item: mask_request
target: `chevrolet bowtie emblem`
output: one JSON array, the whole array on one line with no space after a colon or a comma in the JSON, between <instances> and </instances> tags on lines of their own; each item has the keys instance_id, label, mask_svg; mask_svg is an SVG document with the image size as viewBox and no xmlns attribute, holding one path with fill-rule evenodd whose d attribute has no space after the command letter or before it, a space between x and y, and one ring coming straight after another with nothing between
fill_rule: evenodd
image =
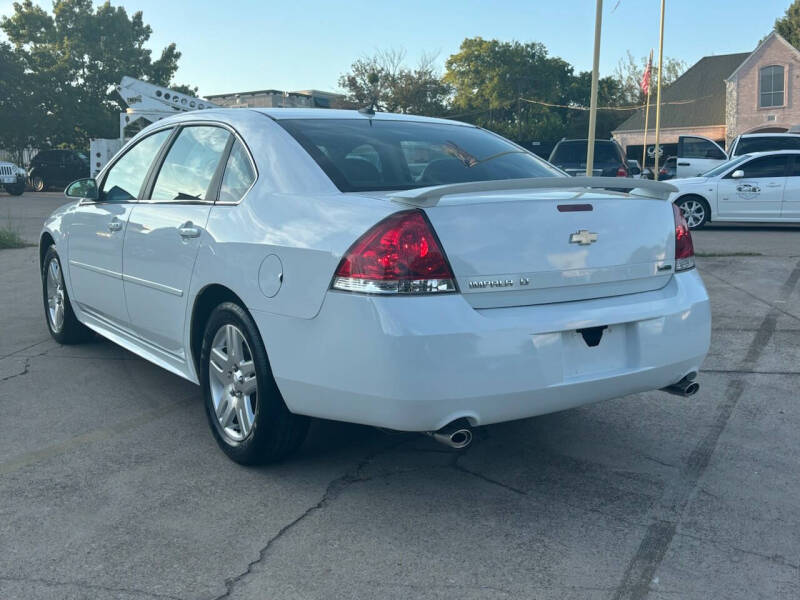
<instances>
[{"instance_id":1,"label":"chevrolet bowtie emblem","mask_svg":"<svg viewBox=\"0 0 800 600\"><path fill-rule=\"evenodd\" d=\"M594 243L597 239L599 234L591 232L582 229L577 232L570 235L569 243L576 243L580 245L588 245Z\"/></svg>"}]
</instances>

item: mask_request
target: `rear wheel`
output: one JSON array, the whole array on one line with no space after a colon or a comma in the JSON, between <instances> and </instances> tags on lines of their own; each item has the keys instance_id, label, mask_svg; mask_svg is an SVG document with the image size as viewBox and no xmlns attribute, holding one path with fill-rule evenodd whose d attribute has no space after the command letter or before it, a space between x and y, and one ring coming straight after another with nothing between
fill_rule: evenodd
<instances>
[{"instance_id":1,"label":"rear wheel","mask_svg":"<svg viewBox=\"0 0 800 600\"><path fill-rule=\"evenodd\" d=\"M206 326L201 353L200 373L206 411L212 432L220 448L233 460L241 464L249 465L273 462L286 457L301 445L307 432L309 421L307 417L292 414L286 406L274 380L263 343L252 317L236 303L226 302L217 307L212 313Z\"/></svg>"},{"instance_id":2,"label":"rear wheel","mask_svg":"<svg viewBox=\"0 0 800 600\"><path fill-rule=\"evenodd\" d=\"M44 179L40 176L34 176L31 180L31 185L34 191L39 192L43 192L47 190L47 185Z\"/></svg>"},{"instance_id":3,"label":"rear wheel","mask_svg":"<svg viewBox=\"0 0 800 600\"><path fill-rule=\"evenodd\" d=\"M698 229L702 227L708 222L710 215L710 208L707 202L702 198L698 196L686 196L679 199L676 203L685 218L690 229Z\"/></svg>"},{"instance_id":4,"label":"rear wheel","mask_svg":"<svg viewBox=\"0 0 800 600\"><path fill-rule=\"evenodd\" d=\"M78 321L71 306L70 300L64 282L62 267L59 257L54 246L50 246L44 258L42 272L42 283L44 307L48 329L52 337L60 344L75 344L85 341L91 337L91 331L84 325Z\"/></svg>"}]
</instances>

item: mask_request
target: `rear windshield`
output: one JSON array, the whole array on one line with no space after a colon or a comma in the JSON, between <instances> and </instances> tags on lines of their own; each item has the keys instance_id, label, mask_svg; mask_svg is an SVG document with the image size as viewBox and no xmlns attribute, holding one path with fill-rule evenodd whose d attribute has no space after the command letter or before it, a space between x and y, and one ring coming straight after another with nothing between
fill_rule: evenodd
<instances>
[{"instance_id":1,"label":"rear windshield","mask_svg":"<svg viewBox=\"0 0 800 600\"><path fill-rule=\"evenodd\" d=\"M555 149L549 160L555 165L570 164L581 164L585 165L587 152L588 142L585 140L577 140L573 141L560 142ZM615 143L608 141L596 141L594 159L595 163L609 163L618 164L622 162L619 150Z\"/></svg>"},{"instance_id":2,"label":"rear windshield","mask_svg":"<svg viewBox=\"0 0 800 600\"><path fill-rule=\"evenodd\" d=\"M532 154L485 130L467 126L409 121L369 119L365 117L357 119L290 119L277 121L305 148L339 189L344 192L361 191L402 190L435 185L480 181L556 176L563 174Z\"/></svg>"},{"instance_id":3,"label":"rear windshield","mask_svg":"<svg viewBox=\"0 0 800 600\"><path fill-rule=\"evenodd\" d=\"M735 148L735 155L765 151L788 150L800 149L800 135L794 136L757 137L749 138L745 137L741 138Z\"/></svg>"}]
</instances>

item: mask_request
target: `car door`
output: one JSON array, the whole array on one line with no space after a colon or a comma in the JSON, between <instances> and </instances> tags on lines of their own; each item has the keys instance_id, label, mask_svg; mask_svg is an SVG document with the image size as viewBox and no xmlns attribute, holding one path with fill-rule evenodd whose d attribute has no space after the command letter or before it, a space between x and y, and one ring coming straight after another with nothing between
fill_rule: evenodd
<instances>
[{"instance_id":1,"label":"car door","mask_svg":"<svg viewBox=\"0 0 800 600\"><path fill-rule=\"evenodd\" d=\"M757 157L740 165L721 178L718 187L718 215L722 218L773 219L780 216L784 190L787 179L786 174L788 155L781 154ZM738 179L732 176L739 171L743 171L744 176Z\"/></svg>"},{"instance_id":2,"label":"car door","mask_svg":"<svg viewBox=\"0 0 800 600\"><path fill-rule=\"evenodd\" d=\"M131 212L143 188L148 171L161 146L169 136L169 131L163 131L146 137L128 149L103 175L99 184L98 200L81 199L73 212L69 214L67 228L69 236L69 271L73 298L82 310L99 319L119 327L126 327L128 319L123 290L122 274L123 246L126 226Z\"/></svg>"},{"instance_id":3,"label":"car door","mask_svg":"<svg viewBox=\"0 0 800 600\"><path fill-rule=\"evenodd\" d=\"M124 290L133 332L153 345L180 359L184 359L183 334L188 292L199 246L203 241L205 228L221 174L221 170L233 136L226 128L210 125L188 125L179 129L162 155L159 168L154 169L149 185L148 197L133 208L126 233L123 255L124 272L123 276Z\"/></svg>"},{"instance_id":4,"label":"car door","mask_svg":"<svg viewBox=\"0 0 800 600\"><path fill-rule=\"evenodd\" d=\"M677 178L683 178L696 177L727 160L727 156L723 149L715 142L707 138L699 136L679 136L677 162Z\"/></svg>"},{"instance_id":5,"label":"car door","mask_svg":"<svg viewBox=\"0 0 800 600\"><path fill-rule=\"evenodd\" d=\"M800 154L794 154L789 157L789 169L787 174L786 183L784 190L783 199L780 216L789 220L800 220Z\"/></svg>"}]
</instances>

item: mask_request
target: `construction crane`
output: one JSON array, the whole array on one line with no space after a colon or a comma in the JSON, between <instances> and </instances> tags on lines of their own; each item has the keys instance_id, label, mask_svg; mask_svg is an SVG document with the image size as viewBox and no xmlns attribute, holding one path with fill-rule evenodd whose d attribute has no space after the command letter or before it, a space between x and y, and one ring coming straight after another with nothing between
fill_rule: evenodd
<instances>
[{"instance_id":1,"label":"construction crane","mask_svg":"<svg viewBox=\"0 0 800 600\"><path fill-rule=\"evenodd\" d=\"M149 124L180 112L218 108L219 106L202 98L196 98L174 90L130 77L125 75L115 89L128 107L125 111L119 114L119 138L109 139L90 139L91 174L94 178L130 137L127 133L128 128L135 124L143 125L142 120Z\"/></svg>"}]
</instances>

